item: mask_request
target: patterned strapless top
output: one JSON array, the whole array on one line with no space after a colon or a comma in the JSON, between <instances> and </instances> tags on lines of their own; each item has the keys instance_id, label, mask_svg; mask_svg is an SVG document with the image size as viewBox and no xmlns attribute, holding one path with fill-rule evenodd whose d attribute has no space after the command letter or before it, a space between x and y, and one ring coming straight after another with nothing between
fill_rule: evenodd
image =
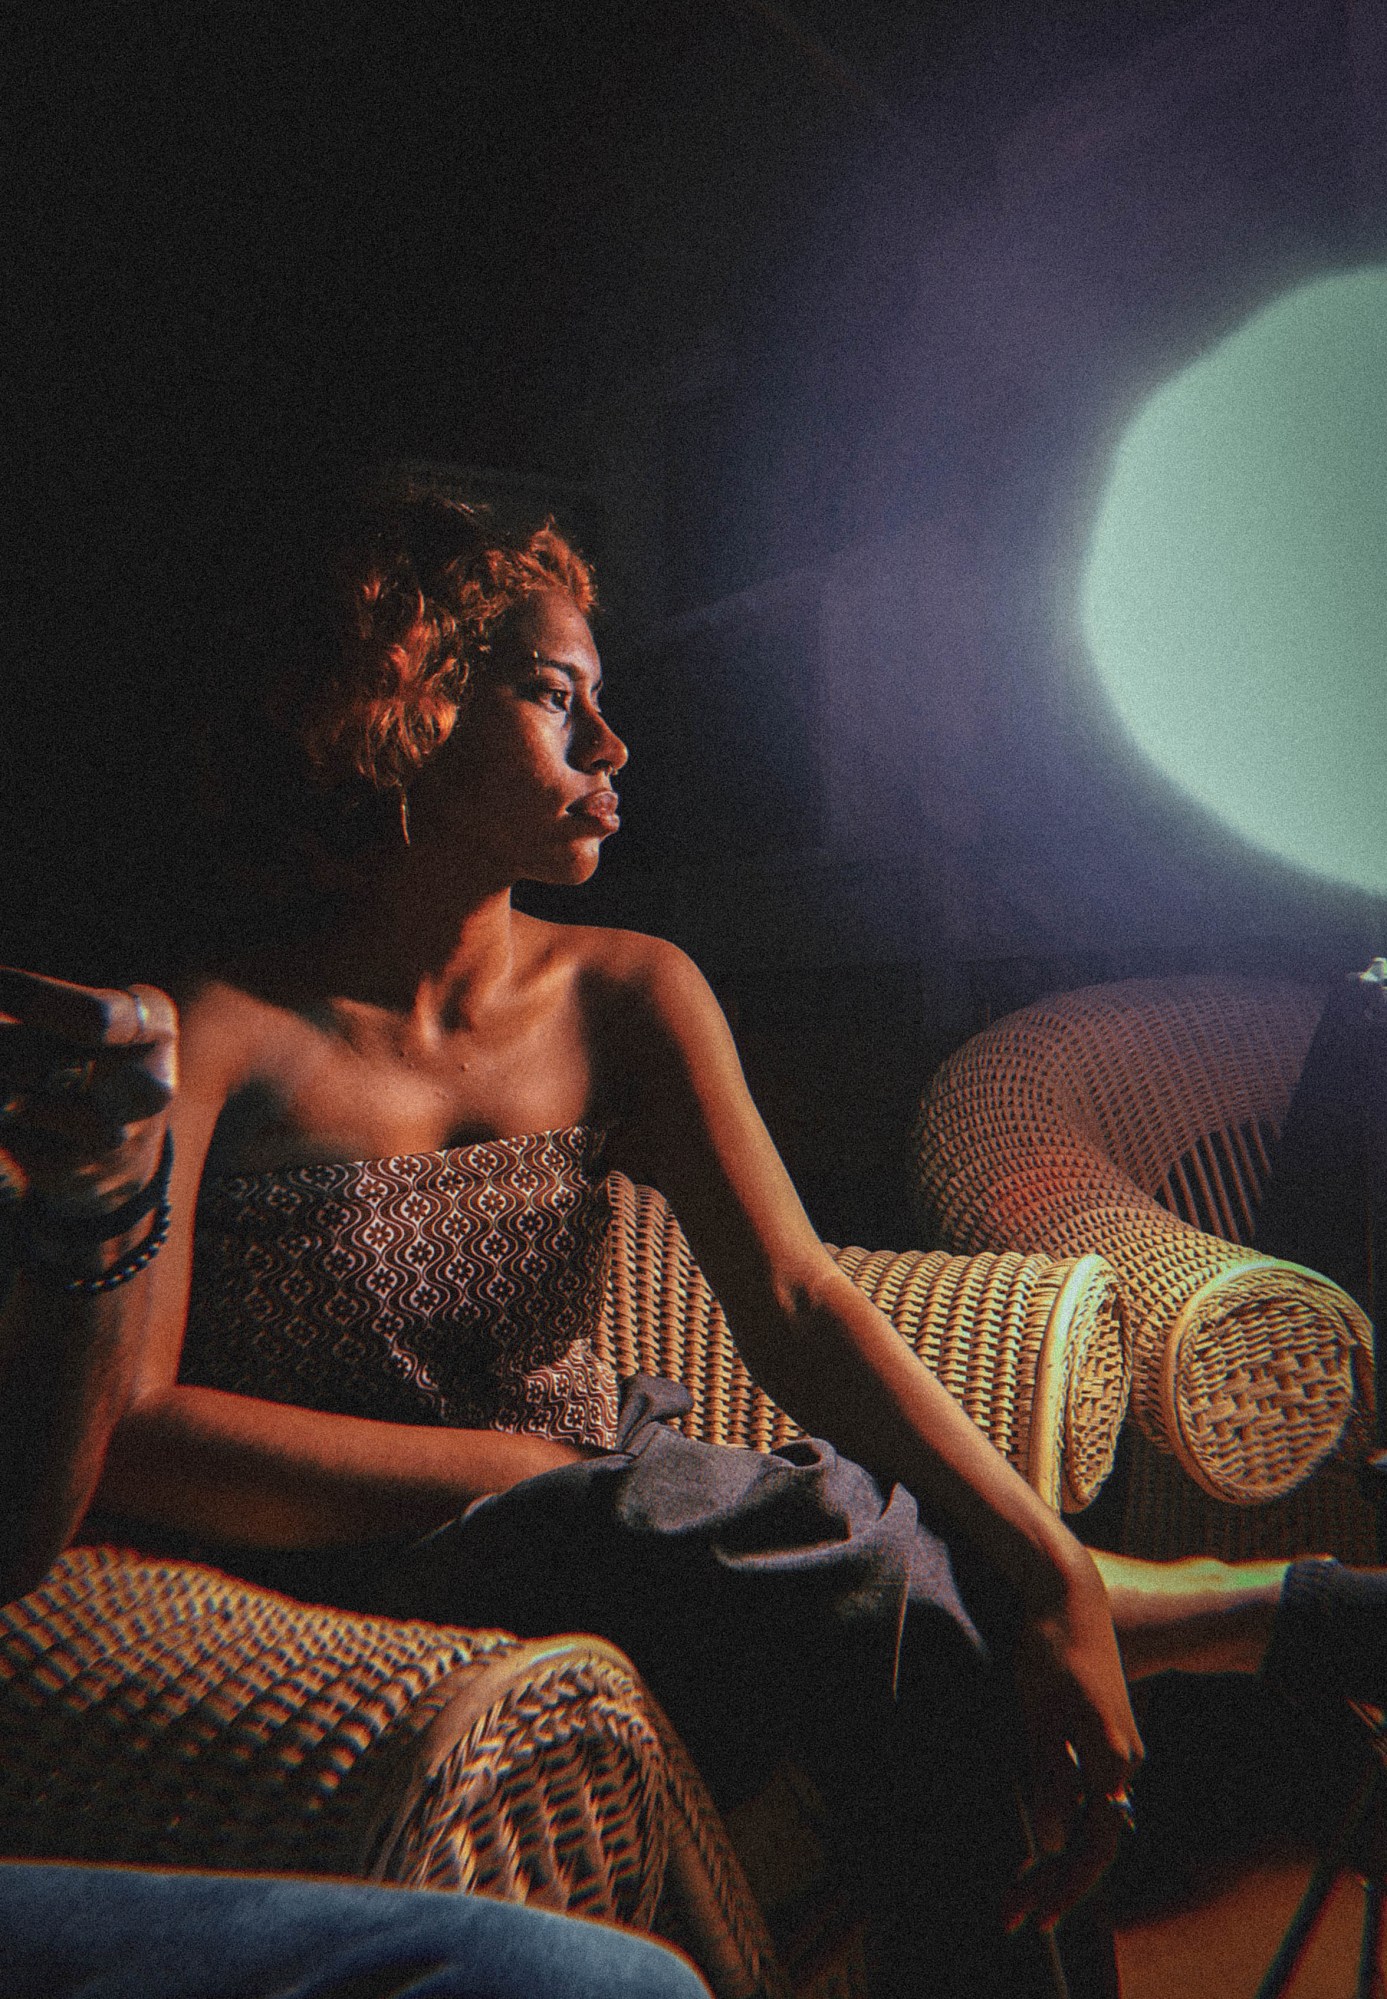
<instances>
[{"instance_id":1,"label":"patterned strapless top","mask_svg":"<svg viewBox=\"0 0 1387 1999\"><path fill-rule=\"evenodd\" d=\"M582 1127L374 1161L302 1166L206 1183L199 1199L188 1329L180 1379L197 1384L352 1415L556 1437L611 1449L618 1415L618 1380L590 1342L602 1305L609 1204L597 1170L605 1133Z\"/></svg>"}]
</instances>

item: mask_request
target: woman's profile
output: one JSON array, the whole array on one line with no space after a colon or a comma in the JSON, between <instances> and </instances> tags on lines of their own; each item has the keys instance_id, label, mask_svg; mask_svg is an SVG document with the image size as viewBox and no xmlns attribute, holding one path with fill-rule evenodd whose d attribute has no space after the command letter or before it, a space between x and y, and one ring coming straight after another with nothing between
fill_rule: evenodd
<instances>
[{"instance_id":1,"label":"woman's profile","mask_svg":"<svg viewBox=\"0 0 1387 1999\"><path fill-rule=\"evenodd\" d=\"M297 771L278 862L296 918L228 950L173 1010L145 988L74 1056L51 985L18 981L0 999L32 1032L6 1083L6 1143L39 1188L19 1311L38 1327L58 1286L68 1311L102 1312L119 1362L99 1505L149 1541L196 1546L245 1573L352 1607L530 1631L594 1628L632 1653L726 1802L790 1752L814 1771L846 1858L875 1907L879 1991L1024 1991L1008 1929L1049 1925L1093 1884L1117 1850L1143 1751L1123 1676L1173 1669L1258 1671L1372 1697L1384 1677L1379 1579L1320 1562L1151 1565L1089 1553L991 1446L819 1244L747 1091L727 1024L700 973L673 945L628 932L543 921L515 908L517 884L582 885L617 829L625 747L604 718L591 572L551 524L504 534L484 515L426 493L371 505L325 551L289 634L273 705L282 771ZM601 1293L604 1175L616 1167L665 1193L722 1303L750 1372L815 1441L769 1456L692 1443L671 1426L680 1391L658 1380L618 1383L589 1340ZM1025 1790L1042 1857L1024 1867L1013 1793ZM93 1234L88 1209L121 1224Z\"/></svg>"}]
</instances>

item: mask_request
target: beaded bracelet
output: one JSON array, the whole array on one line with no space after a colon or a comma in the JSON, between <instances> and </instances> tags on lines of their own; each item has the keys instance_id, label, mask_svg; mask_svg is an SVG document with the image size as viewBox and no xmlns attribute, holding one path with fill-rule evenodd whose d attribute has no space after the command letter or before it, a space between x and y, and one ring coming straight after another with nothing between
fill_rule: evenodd
<instances>
[{"instance_id":1,"label":"beaded bracelet","mask_svg":"<svg viewBox=\"0 0 1387 1999\"><path fill-rule=\"evenodd\" d=\"M59 1220L42 1200L32 1197L21 1223L23 1246L28 1250L30 1266L40 1268L68 1295L99 1296L128 1282L151 1263L167 1239L172 1222L168 1191L174 1155L172 1133L166 1133L157 1169L149 1183L115 1211L85 1220ZM147 1214L153 1217L148 1233L109 1268L96 1274L61 1277L39 1245L33 1221L34 1212L63 1230L63 1249L81 1250L123 1235Z\"/></svg>"},{"instance_id":2,"label":"beaded bracelet","mask_svg":"<svg viewBox=\"0 0 1387 1999\"><path fill-rule=\"evenodd\" d=\"M161 1197L155 1209L154 1220L146 1237L108 1269L96 1275L71 1277L61 1281L61 1288L70 1295L93 1296L104 1294L129 1281L152 1262L166 1240L171 1226L171 1209L166 1197Z\"/></svg>"}]
</instances>

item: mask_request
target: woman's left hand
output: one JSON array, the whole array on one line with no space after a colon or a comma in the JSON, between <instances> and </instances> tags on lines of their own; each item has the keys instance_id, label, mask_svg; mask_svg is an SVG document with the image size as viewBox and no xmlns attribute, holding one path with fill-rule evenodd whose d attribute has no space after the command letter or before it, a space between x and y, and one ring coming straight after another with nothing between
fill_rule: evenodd
<instances>
[{"instance_id":1,"label":"woman's left hand","mask_svg":"<svg viewBox=\"0 0 1387 1999\"><path fill-rule=\"evenodd\" d=\"M148 984L124 989L93 988L0 965L0 1182L11 1200L32 1191L59 1217L91 1221L117 1209L156 1174L177 1082L177 1013L168 995Z\"/></svg>"},{"instance_id":2,"label":"woman's left hand","mask_svg":"<svg viewBox=\"0 0 1387 1999\"><path fill-rule=\"evenodd\" d=\"M1029 1756L1031 1824L1037 1851L1015 1884L1003 1915L1011 1928L1030 1916L1047 1930L1097 1883L1116 1855L1122 1835L1132 1822L1129 1786L1145 1755L1130 1703L1104 1586L1095 1565L1085 1554L1053 1606L1026 1614L1016 1646L1015 1673Z\"/></svg>"}]
</instances>

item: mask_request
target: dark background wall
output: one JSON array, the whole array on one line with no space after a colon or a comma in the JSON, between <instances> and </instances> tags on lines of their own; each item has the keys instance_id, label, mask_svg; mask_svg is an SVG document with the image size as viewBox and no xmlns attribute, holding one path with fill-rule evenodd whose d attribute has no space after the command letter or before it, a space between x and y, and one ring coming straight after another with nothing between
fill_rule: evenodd
<instances>
[{"instance_id":1,"label":"dark background wall","mask_svg":"<svg viewBox=\"0 0 1387 1999\"><path fill-rule=\"evenodd\" d=\"M624 834L574 914L659 930L694 950L728 1000L757 1090L821 1227L841 1239L904 1240L901 1165L911 1106L940 1055L986 1016L1051 985L1139 970L1236 964L1324 972L1383 948L1382 905L1294 874L1200 817L1136 762L1110 717L1076 632L1077 572L1107 453L1140 397L1288 282L1387 254L1387 9L1381 0L863 2L848 14L822 0L681 0L658 10L586 0L351 9L225 3L205 10L132 6L83 25L63 6L16 24L25 118L12 130L12 574L4 695L5 956L98 977L156 966L183 888L178 811L188 732L234 659L208 642L227 546L252 530L264 486L365 455L425 459L471 490L555 510L599 560L613 706L633 745Z\"/></svg>"}]
</instances>

